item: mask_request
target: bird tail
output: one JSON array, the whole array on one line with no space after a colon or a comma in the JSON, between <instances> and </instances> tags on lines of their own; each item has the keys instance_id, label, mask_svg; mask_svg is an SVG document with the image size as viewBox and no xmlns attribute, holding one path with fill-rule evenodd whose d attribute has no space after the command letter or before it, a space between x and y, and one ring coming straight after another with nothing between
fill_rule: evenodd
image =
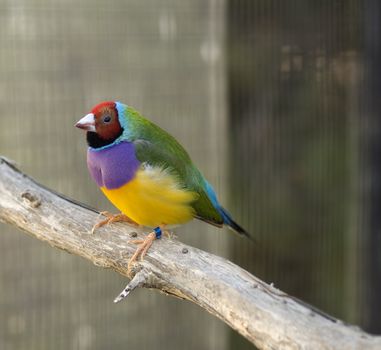
<instances>
[{"instance_id":1,"label":"bird tail","mask_svg":"<svg viewBox=\"0 0 381 350\"><path fill-rule=\"evenodd\" d=\"M243 228L233 220L231 216L227 210L220 206L219 209L220 212L223 218L225 224L230 228L237 233L241 235L243 235L252 240L253 240L253 237Z\"/></svg>"},{"instance_id":2,"label":"bird tail","mask_svg":"<svg viewBox=\"0 0 381 350\"><path fill-rule=\"evenodd\" d=\"M223 220L223 224L227 225L230 228L237 233L245 236L252 240L253 240L253 237L244 229L234 221L228 211L221 206L218 201L214 190L212 186L204 179L204 182L206 187L206 191L212 203L215 208L220 214L221 215ZM202 220L210 223L213 224L213 223L202 218L199 218ZM221 224L217 224L217 226L222 226Z\"/></svg>"}]
</instances>

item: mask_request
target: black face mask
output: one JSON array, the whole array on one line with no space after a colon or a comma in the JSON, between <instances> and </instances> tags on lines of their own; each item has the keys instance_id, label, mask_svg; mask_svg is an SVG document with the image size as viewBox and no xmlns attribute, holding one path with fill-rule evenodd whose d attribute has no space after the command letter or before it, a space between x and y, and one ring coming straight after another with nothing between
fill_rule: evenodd
<instances>
[{"instance_id":1,"label":"black face mask","mask_svg":"<svg viewBox=\"0 0 381 350\"><path fill-rule=\"evenodd\" d=\"M92 148L100 148L108 145L111 144L118 138L122 135L123 131L122 127L120 131L114 138L106 140L102 138L95 132L88 131L86 134L86 137L88 145Z\"/></svg>"}]
</instances>

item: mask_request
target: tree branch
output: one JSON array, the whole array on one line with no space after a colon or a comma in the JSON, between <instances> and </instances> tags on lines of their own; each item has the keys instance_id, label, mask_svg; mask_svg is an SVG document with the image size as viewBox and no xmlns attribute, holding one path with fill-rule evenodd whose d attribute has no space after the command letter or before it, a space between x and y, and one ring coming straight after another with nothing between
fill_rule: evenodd
<instances>
[{"instance_id":1,"label":"tree branch","mask_svg":"<svg viewBox=\"0 0 381 350\"><path fill-rule=\"evenodd\" d=\"M381 349L381 337L368 334L355 327L346 325L311 308L262 281L229 261L173 240L163 238L155 242L143 262L138 262L129 276L126 262L137 247L127 242L134 236L143 237L142 231L124 224L112 225L106 229L102 229L93 235L89 233L98 216L97 211L54 192L38 184L22 173L10 161L0 157L0 221L16 226L31 235L53 246L86 258L98 266L111 268L132 279L120 296L127 295L136 288L140 286L157 289L165 293L194 302L222 320L261 349Z\"/></svg>"}]
</instances>

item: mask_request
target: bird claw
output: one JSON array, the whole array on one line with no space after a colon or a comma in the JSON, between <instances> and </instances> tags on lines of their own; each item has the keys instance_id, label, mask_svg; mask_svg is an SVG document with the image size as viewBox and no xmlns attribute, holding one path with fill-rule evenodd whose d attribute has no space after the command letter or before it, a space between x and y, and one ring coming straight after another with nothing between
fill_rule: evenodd
<instances>
[{"instance_id":1,"label":"bird claw","mask_svg":"<svg viewBox=\"0 0 381 350\"><path fill-rule=\"evenodd\" d=\"M142 239L139 239L135 240L129 240L128 243L135 244L140 244L144 243L144 240Z\"/></svg>"},{"instance_id":2,"label":"bird claw","mask_svg":"<svg viewBox=\"0 0 381 350\"><path fill-rule=\"evenodd\" d=\"M156 235L154 231L149 233L147 237L143 240L130 240L129 243L136 244L140 244L140 245L130 259L128 263L127 271L130 273L133 264L138 258L140 255L140 261L143 261L146 254L149 249L156 238Z\"/></svg>"},{"instance_id":3,"label":"bird claw","mask_svg":"<svg viewBox=\"0 0 381 350\"><path fill-rule=\"evenodd\" d=\"M99 222L94 225L91 230L91 234L94 234L96 229L97 229L106 225L117 222L127 222L127 223L136 227L140 227L140 225L135 222L124 214L120 213L121 214L113 214L109 212L105 211L99 212L99 216L106 216L106 219Z\"/></svg>"}]
</instances>

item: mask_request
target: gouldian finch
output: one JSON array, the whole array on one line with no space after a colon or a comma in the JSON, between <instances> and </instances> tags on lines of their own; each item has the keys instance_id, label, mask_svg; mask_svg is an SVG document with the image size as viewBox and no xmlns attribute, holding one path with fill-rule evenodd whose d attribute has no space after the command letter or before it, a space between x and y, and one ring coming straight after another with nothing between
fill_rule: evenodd
<instances>
[{"instance_id":1,"label":"gouldian finch","mask_svg":"<svg viewBox=\"0 0 381 350\"><path fill-rule=\"evenodd\" d=\"M230 215L219 203L214 190L191 160L184 148L168 133L144 117L133 108L122 103L109 101L98 104L85 116L77 122L75 126L87 131L86 135L88 144L87 163L91 176L104 194L122 214L112 215L106 213L107 219L95 225L94 228L116 221L125 221L155 229L143 240L133 241L140 245L129 263L129 267L140 255L142 259L154 240L161 237L162 231L169 226L183 224L195 218L218 227L226 225L238 233L249 237L248 233L232 219Z\"/></svg>"}]
</instances>

